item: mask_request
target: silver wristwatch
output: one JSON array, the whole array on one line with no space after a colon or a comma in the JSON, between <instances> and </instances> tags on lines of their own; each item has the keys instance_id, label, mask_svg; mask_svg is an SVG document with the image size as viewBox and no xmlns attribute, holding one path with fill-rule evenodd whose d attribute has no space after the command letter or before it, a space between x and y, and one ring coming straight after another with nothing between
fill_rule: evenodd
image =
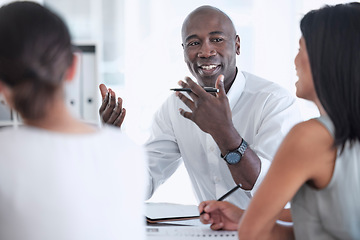
<instances>
[{"instance_id":1,"label":"silver wristwatch","mask_svg":"<svg viewBox=\"0 0 360 240\"><path fill-rule=\"evenodd\" d=\"M248 146L247 142L243 139L241 144L240 144L239 148L233 151L228 152L223 158L227 163L231 165L236 164L240 161L246 150Z\"/></svg>"}]
</instances>

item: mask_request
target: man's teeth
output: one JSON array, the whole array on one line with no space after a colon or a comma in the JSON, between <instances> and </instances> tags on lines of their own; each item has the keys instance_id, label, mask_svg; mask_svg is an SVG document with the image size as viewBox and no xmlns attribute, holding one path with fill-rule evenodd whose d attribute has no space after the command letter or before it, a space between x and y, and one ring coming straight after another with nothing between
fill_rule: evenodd
<instances>
[{"instance_id":1,"label":"man's teeth","mask_svg":"<svg viewBox=\"0 0 360 240\"><path fill-rule=\"evenodd\" d=\"M217 65L204 65L200 67L203 69L208 70L209 70L213 69L217 67Z\"/></svg>"}]
</instances>

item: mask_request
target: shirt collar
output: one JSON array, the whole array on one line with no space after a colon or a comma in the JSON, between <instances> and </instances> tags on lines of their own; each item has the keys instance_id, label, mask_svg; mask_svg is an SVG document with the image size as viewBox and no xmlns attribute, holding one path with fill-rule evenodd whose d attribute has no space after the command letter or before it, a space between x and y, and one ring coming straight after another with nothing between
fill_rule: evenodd
<instances>
[{"instance_id":1,"label":"shirt collar","mask_svg":"<svg viewBox=\"0 0 360 240\"><path fill-rule=\"evenodd\" d=\"M234 106L240 97L244 89L246 80L242 72L242 71L237 70L237 74L233 83L227 94L230 106L230 109L233 109Z\"/></svg>"}]
</instances>

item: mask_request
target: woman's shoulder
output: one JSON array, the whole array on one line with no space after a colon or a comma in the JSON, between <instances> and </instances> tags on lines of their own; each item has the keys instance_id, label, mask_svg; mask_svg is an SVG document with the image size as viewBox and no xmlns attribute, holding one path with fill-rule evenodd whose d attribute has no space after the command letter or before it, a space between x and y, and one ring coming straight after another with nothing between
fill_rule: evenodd
<instances>
[{"instance_id":1,"label":"woman's shoulder","mask_svg":"<svg viewBox=\"0 0 360 240\"><path fill-rule=\"evenodd\" d=\"M324 123L317 118L315 118L299 123L293 127L289 134L293 136L301 137L303 137L298 139L301 140L305 140L308 142L315 142L319 140L328 140L333 141L332 135L327 126L323 124Z\"/></svg>"},{"instance_id":2,"label":"woman's shoulder","mask_svg":"<svg viewBox=\"0 0 360 240\"><path fill-rule=\"evenodd\" d=\"M292 128L283 143L285 148L290 149L294 156L301 156L302 160L309 159L309 161L313 161L311 159L332 153L333 149L334 140L331 134L325 125L324 125L316 119L312 119L299 123Z\"/></svg>"}]
</instances>

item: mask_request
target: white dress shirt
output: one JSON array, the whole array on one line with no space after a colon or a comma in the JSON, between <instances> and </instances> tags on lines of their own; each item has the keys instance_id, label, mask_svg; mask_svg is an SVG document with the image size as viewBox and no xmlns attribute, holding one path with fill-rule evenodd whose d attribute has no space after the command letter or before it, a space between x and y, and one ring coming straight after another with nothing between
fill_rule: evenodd
<instances>
[{"instance_id":1,"label":"white dress shirt","mask_svg":"<svg viewBox=\"0 0 360 240\"><path fill-rule=\"evenodd\" d=\"M157 187L166 181L176 170L183 160L191 181L195 194L198 201L217 199L236 185L226 163L220 156L221 152L211 135L204 132L193 122L180 115L179 108L191 111L174 93L168 98L155 115L150 138L146 144L149 160L150 183L148 197L150 197ZM227 200L244 209L248 206L249 201L267 172L277 148L293 125L301 121L300 112L294 98L284 89L278 85L245 72L239 72L231 88L227 94L232 112L232 119L235 127L242 138L246 140L253 151L257 154L261 161L261 171L255 184L251 191L238 190L226 199Z\"/></svg>"}]
</instances>

